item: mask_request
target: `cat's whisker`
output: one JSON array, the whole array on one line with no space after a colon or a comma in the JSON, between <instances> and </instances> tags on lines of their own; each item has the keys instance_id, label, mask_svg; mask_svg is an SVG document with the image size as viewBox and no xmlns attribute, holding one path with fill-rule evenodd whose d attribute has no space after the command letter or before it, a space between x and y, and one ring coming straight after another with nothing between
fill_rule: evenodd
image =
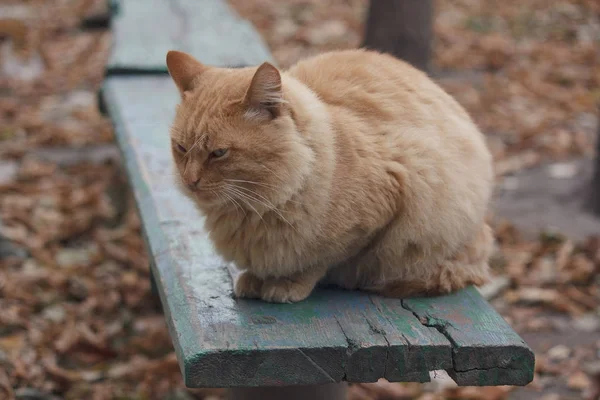
<instances>
[{"instance_id":1,"label":"cat's whisker","mask_svg":"<svg viewBox=\"0 0 600 400\"><path fill-rule=\"evenodd\" d=\"M237 180L225 179L226 182L239 182L243 183L246 182L251 184L253 183L258 185L263 186L271 187L275 189L278 189L278 187L274 185L262 184L258 182L249 181L241 180ZM270 201L256 192L251 189L238 185L233 185L241 189L250 191L256 195L262 198L274 207L276 207ZM303 204L299 202L291 199L289 199L285 201L288 202L294 203L296 204L301 205ZM286 212L290 212L288 211L286 210Z\"/></svg>"},{"instance_id":2,"label":"cat's whisker","mask_svg":"<svg viewBox=\"0 0 600 400\"><path fill-rule=\"evenodd\" d=\"M262 186L270 188L277 188L277 186L275 185L269 184L253 181L246 180L230 179L224 179L224 181L229 182L244 183L253 184L258 186Z\"/></svg>"},{"instance_id":3,"label":"cat's whisker","mask_svg":"<svg viewBox=\"0 0 600 400\"><path fill-rule=\"evenodd\" d=\"M284 182L287 180L277 173L272 169L261 163L259 163L260 166L264 168L272 174L278 179L282 182ZM303 205L303 203L289 199L288 201L299 205Z\"/></svg>"},{"instance_id":4,"label":"cat's whisker","mask_svg":"<svg viewBox=\"0 0 600 400\"><path fill-rule=\"evenodd\" d=\"M206 138L207 134L205 132L205 134L198 138L187 151L184 156L184 157L188 157L191 153L192 150L196 148L196 146Z\"/></svg>"},{"instance_id":5,"label":"cat's whisker","mask_svg":"<svg viewBox=\"0 0 600 400\"><path fill-rule=\"evenodd\" d=\"M224 199L224 203L227 204L229 200L227 198L223 199L219 193L213 190L211 190L211 193L217 197L219 201L219 202L223 202Z\"/></svg>"},{"instance_id":6,"label":"cat's whisker","mask_svg":"<svg viewBox=\"0 0 600 400\"><path fill-rule=\"evenodd\" d=\"M254 201L268 210L272 209L271 205L270 205L263 201L251 195L240 190L242 188L230 186L229 189L231 192L244 199Z\"/></svg>"},{"instance_id":7,"label":"cat's whisker","mask_svg":"<svg viewBox=\"0 0 600 400\"><path fill-rule=\"evenodd\" d=\"M232 186L231 189L237 190L239 195L247 196L249 198L264 206L268 209L274 212L285 222L291 227L295 230L297 229L283 216L282 211L275 206L267 199L259 194L255 192L250 189L237 186ZM265 200L263 201L253 197L249 194L255 195ZM250 194L239 191L239 188L250 192Z\"/></svg>"},{"instance_id":8,"label":"cat's whisker","mask_svg":"<svg viewBox=\"0 0 600 400\"><path fill-rule=\"evenodd\" d=\"M211 194L215 195L221 203L224 199L224 203L226 204L228 203L228 199L224 196L221 196L221 194L214 190L210 189Z\"/></svg>"},{"instance_id":9,"label":"cat's whisker","mask_svg":"<svg viewBox=\"0 0 600 400\"><path fill-rule=\"evenodd\" d=\"M225 199L225 203L227 206L230 202L233 205L236 211L236 214L239 214L239 209L237 205L232 201L230 197L224 194L223 196Z\"/></svg>"},{"instance_id":10,"label":"cat's whisker","mask_svg":"<svg viewBox=\"0 0 600 400\"><path fill-rule=\"evenodd\" d=\"M259 182L245 180L229 179L224 179L225 182L231 182L244 183L253 184L259 186L263 186L267 188L278 189L277 185L268 184ZM302 203L288 198L287 202L290 202L295 204L302 205ZM240 186L239 186L237 187L244 188Z\"/></svg>"},{"instance_id":11,"label":"cat's whisker","mask_svg":"<svg viewBox=\"0 0 600 400\"><path fill-rule=\"evenodd\" d=\"M223 192L224 196L225 196L233 203L236 208L236 210L240 209L243 213L245 217L246 215L246 213L242 206L237 202L233 196L231 196L226 190L224 191Z\"/></svg>"},{"instance_id":12,"label":"cat's whisker","mask_svg":"<svg viewBox=\"0 0 600 400\"><path fill-rule=\"evenodd\" d=\"M240 190L243 190L250 193L250 194L259 198L263 200L262 204L268 206L269 209L277 209L277 207L270 201L267 198L253 190L242 186L236 185L230 185L233 187Z\"/></svg>"},{"instance_id":13,"label":"cat's whisker","mask_svg":"<svg viewBox=\"0 0 600 400\"><path fill-rule=\"evenodd\" d=\"M258 215L262 222L266 224L266 223L263 218L263 217L254 206L252 206L248 200L248 198L246 198L242 192L238 193L235 192L235 188L229 187L228 189L233 191L234 194L238 194L240 200L249 207Z\"/></svg>"},{"instance_id":14,"label":"cat's whisker","mask_svg":"<svg viewBox=\"0 0 600 400\"><path fill-rule=\"evenodd\" d=\"M249 199L258 203L264 206L269 209L271 209L265 203L245 193L238 187L232 185L228 185L228 190L233 194L240 197L240 199L248 200Z\"/></svg>"},{"instance_id":15,"label":"cat's whisker","mask_svg":"<svg viewBox=\"0 0 600 400\"><path fill-rule=\"evenodd\" d=\"M170 128L170 132L173 133L174 133L180 136L183 136L183 130L175 125L172 125Z\"/></svg>"},{"instance_id":16,"label":"cat's whisker","mask_svg":"<svg viewBox=\"0 0 600 400\"><path fill-rule=\"evenodd\" d=\"M254 200L261 203L263 205L269 209L277 208L268 200L268 199L252 190L238 185L235 185L229 184L231 188L235 189L238 191L243 191L250 192L245 194L255 196L257 197L253 197ZM259 199L263 199L260 202Z\"/></svg>"},{"instance_id":17,"label":"cat's whisker","mask_svg":"<svg viewBox=\"0 0 600 400\"><path fill-rule=\"evenodd\" d=\"M261 163L259 163L260 166L266 169L274 175L275 177L283 182L286 181L282 176L277 173L272 169Z\"/></svg>"}]
</instances>

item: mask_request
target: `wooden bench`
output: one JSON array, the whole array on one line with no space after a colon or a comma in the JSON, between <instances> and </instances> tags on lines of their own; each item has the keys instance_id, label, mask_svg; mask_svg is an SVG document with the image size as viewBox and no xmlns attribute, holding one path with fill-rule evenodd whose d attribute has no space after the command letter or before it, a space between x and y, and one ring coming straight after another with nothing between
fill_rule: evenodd
<instances>
[{"instance_id":1,"label":"wooden bench","mask_svg":"<svg viewBox=\"0 0 600 400\"><path fill-rule=\"evenodd\" d=\"M104 104L115 124L117 139L139 210L152 263L152 270L186 385L192 387L268 388L234 390L237 399L270 395L286 398L343 398L344 386L338 382L373 382L383 377L390 381L430 381L430 371L445 370L460 385L525 385L533 379L534 355L525 343L472 287L450 296L425 299L387 299L363 293L321 288L305 301L295 304L270 304L260 301L234 299L231 279L225 264L214 252L203 226L203 219L193 204L176 189L173 178L168 131L179 96L166 70L165 57L167 50L176 49L190 52L208 64L223 66L256 65L271 58L263 42L248 22L240 19L221 0L126 0L112 21L115 44L103 91Z\"/></svg>"}]
</instances>

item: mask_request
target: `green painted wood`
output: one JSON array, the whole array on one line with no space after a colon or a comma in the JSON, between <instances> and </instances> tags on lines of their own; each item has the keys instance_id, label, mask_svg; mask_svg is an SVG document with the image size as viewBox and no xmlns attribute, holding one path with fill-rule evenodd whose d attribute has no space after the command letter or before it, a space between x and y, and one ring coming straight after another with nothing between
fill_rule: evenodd
<instances>
[{"instance_id":1,"label":"green painted wood","mask_svg":"<svg viewBox=\"0 0 600 400\"><path fill-rule=\"evenodd\" d=\"M168 50L178 50L190 53L206 64L235 66L258 65L265 61L273 61L263 40L250 23L236 15L224 0L122 0L118 2L118 12L113 14L112 25L114 38L111 56L107 67L109 75L126 72L166 72L165 57Z\"/></svg>"},{"instance_id":2,"label":"green painted wood","mask_svg":"<svg viewBox=\"0 0 600 400\"><path fill-rule=\"evenodd\" d=\"M424 371L432 371L452 368L452 361L451 347L446 346L446 338L435 334L433 330L423 330L424 325L414 319L414 314L403 307L401 300L384 298L372 295L371 299L376 308L381 319L384 319L387 323L380 323L387 331L387 340L400 340L400 338L395 338L394 335L399 335L410 344L403 352L391 352L386 359L385 366L386 376L388 380L404 382L417 381L423 381L419 375ZM406 375L407 370L418 371L416 376Z\"/></svg>"},{"instance_id":3,"label":"green painted wood","mask_svg":"<svg viewBox=\"0 0 600 400\"><path fill-rule=\"evenodd\" d=\"M458 293L439 299L411 299L403 300L404 307L412 311L425 325L437 328L453 344L453 366L448 371L451 377L460 385L527 385L533 378L535 361L533 352L505 321L481 296L474 288L469 288Z\"/></svg>"},{"instance_id":4,"label":"green painted wood","mask_svg":"<svg viewBox=\"0 0 600 400\"><path fill-rule=\"evenodd\" d=\"M383 377L391 381L427 381L431 370L452 370L457 364L453 357L463 357L461 352L453 354L451 341L435 327L424 325L413 311L440 310L449 299L456 304L463 300L469 308L465 317L455 308L456 315L450 321L457 324L480 310L490 314L489 320L500 324L498 329L490 322L487 328L500 330L495 342L486 341L475 335L469 338L475 346L483 343L493 349L513 346L518 336L494 318L499 318L475 292L469 291L453 296L422 301L387 299L362 293L320 288L304 302L293 304L271 304L255 300L233 299L231 278L224 263L215 253L203 227L203 219L191 201L177 190L173 178L168 131L179 96L169 77L143 76L121 77L113 76L106 81L103 93L108 112L115 122L116 134L139 209L149 250L154 261L151 266L170 331L186 383L189 387L247 387L321 384L342 381L371 382ZM496 368L505 368L505 356L499 353L481 359L473 358L473 367ZM479 376L468 376L469 370L458 373L462 384L476 384ZM490 378L489 384L505 383L504 376L496 383Z\"/></svg>"}]
</instances>

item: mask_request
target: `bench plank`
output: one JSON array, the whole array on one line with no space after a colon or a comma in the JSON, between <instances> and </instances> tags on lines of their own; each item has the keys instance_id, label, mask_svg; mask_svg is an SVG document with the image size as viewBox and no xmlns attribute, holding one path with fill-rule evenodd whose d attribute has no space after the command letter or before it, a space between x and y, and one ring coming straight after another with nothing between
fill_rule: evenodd
<instances>
[{"instance_id":1,"label":"bench plank","mask_svg":"<svg viewBox=\"0 0 600 400\"><path fill-rule=\"evenodd\" d=\"M112 24L115 42L107 68L109 75L127 72L166 72L165 57L168 50L179 50L193 54L209 65L238 66L259 64L265 61L273 61L263 40L250 23L236 15L226 2L221 0L120 0L118 4L118 10L113 17Z\"/></svg>"},{"instance_id":2,"label":"bench plank","mask_svg":"<svg viewBox=\"0 0 600 400\"><path fill-rule=\"evenodd\" d=\"M434 327L444 334L453 344L453 367L448 372L458 385L525 385L533 380L534 362L534 355L527 345L512 329L508 324L482 297L474 288L469 288L459 293L447 296L443 302L433 299L407 299L402 301L405 307L413 311L425 325Z\"/></svg>"},{"instance_id":3,"label":"bench plank","mask_svg":"<svg viewBox=\"0 0 600 400\"><path fill-rule=\"evenodd\" d=\"M231 278L224 263L215 253L203 227L203 219L191 201L181 194L175 186L169 150L168 128L179 96L169 78L161 76L109 77L103 91L108 111L115 122L116 133L144 225L146 239L154 262L152 267L170 330L187 385L191 387L233 387L324 383L342 381L371 382L383 377L391 381L428 381L430 370L453 369L452 342L435 328L422 323L413 313L426 305L437 310L448 301L443 297L420 303L410 300L406 309L401 300L383 298L363 293L321 288L302 303L281 305L254 300L233 299ZM512 346L514 340L522 341L510 330L505 336L491 337L486 346ZM479 306L475 292L467 291L448 298L467 299L467 306ZM482 360L474 359L472 365L494 366L494 355ZM482 309L472 308L465 317L455 308L453 321L464 319ZM494 311L486 305L484 312L493 314L489 323L497 323ZM462 374L461 381L476 384L475 379ZM465 338L479 344L480 338Z\"/></svg>"}]
</instances>

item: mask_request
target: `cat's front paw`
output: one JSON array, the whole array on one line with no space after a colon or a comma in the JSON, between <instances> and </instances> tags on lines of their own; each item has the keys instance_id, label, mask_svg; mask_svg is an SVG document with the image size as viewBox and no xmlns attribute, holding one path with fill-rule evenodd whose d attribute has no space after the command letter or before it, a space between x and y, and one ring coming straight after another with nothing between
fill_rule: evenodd
<instances>
[{"instance_id":1,"label":"cat's front paw","mask_svg":"<svg viewBox=\"0 0 600 400\"><path fill-rule=\"evenodd\" d=\"M247 271L242 271L238 276L234 284L234 293L236 297L241 298L261 298L261 290L264 282L253 274Z\"/></svg>"},{"instance_id":2,"label":"cat's front paw","mask_svg":"<svg viewBox=\"0 0 600 400\"><path fill-rule=\"evenodd\" d=\"M286 278L279 278L275 279L271 278L264 281L261 290L261 297L264 301L276 303L290 303L302 301L308 297L312 291L313 287L314 286L308 285L304 282L299 282Z\"/></svg>"}]
</instances>

